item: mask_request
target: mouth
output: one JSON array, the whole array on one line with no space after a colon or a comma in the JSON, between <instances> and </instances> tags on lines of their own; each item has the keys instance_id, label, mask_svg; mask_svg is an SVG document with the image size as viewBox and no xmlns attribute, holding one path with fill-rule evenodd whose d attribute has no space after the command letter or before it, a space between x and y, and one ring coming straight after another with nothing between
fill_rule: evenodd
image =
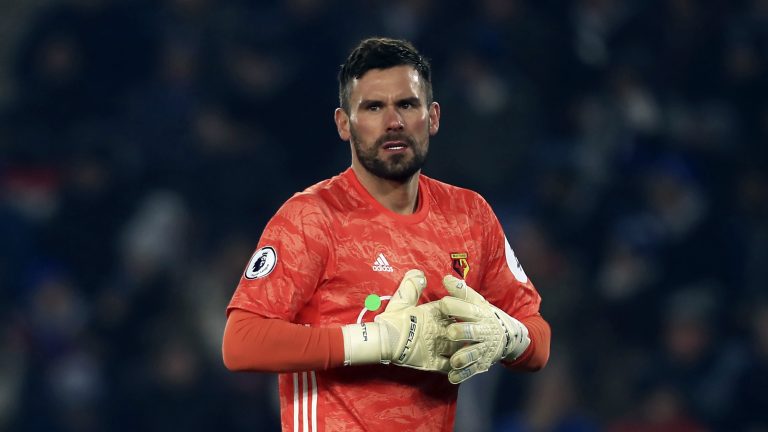
<instances>
[{"instance_id":1,"label":"mouth","mask_svg":"<svg viewBox=\"0 0 768 432\"><path fill-rule=\"evenodd\" d=\"M382 149L388 152L400 152L404 151L409 147L407 142L398 140L396 141L387 141L382 144Z\"/></svg>"}]
</instances>

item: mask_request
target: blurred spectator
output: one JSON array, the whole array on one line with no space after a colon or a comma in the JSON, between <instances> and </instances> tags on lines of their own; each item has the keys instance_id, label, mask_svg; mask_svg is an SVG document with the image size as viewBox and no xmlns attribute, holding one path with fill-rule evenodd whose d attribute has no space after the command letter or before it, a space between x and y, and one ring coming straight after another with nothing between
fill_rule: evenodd
<instances>
[{"instance_id":1,"label":"blurred spectator","mask_svg":"<svg viewBox=\"0 0 768 432\"><path fill-rule=\"evenodd\" d=\"M501 432L551 431L554 432L596 432L601 429L596 422L584 414L584 407L578 405L580 399L577 395L582 392L577 383L568 359L565 355L542 371L543 376L532 381L528 389L528 394L525 401L518 411L513 413L501 413L495 430Z\"/></svg>"},{"instance_id":2,"label":"blurred spectator","mask_svg":"<svg viewBox=\"0 0 768 432\"><path fill-rule=\"evenodd\" d=\"M687 413L679 395L673 386L669 386L664 383L658 383L657 385L649 388L638 401L633 413L627 418L610 425L607 429L612 432L642 432L649 431L672 432L702 432L708 429Z\"/></svg>"},{"instance_id":3,"label":"blurred spectator","mask_svg":"<svg viewBox=\"0 0 768 432\"><path fill-rule=\"evenodd\" d=\"M738 386L734 394L736 399L727 425L739 425L741 430L762 430L768 422L768 396L765 391L768 385L768 301L760 298L750 310L750 333L752 340L752 351L748 366L744 370L738 382Z\"/></svg>"}]
</instances>

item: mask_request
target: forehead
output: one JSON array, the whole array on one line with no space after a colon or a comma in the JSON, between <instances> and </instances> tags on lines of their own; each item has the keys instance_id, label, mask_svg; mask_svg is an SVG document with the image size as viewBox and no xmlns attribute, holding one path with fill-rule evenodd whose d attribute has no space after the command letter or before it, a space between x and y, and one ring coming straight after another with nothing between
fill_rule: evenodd
<instances>
[{"instance_id":1,"label":"forehead","mask_svg":"<svg viewBox=\"0 0 768 432\"><path fill-rule=\"evenodd\" d=\"M351 81L350 98L353 102L365 99L379 99L413 97L423 97L423 82L421 77L417 71L411 66L404 65L385 69L372 69L368 71L361 77Z\"/></svg>"}]
</instances>

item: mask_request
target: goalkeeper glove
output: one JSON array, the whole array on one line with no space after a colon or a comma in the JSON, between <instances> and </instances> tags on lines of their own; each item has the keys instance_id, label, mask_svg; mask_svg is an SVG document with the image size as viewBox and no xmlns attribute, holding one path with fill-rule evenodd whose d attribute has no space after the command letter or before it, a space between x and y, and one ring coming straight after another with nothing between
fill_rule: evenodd
<instances>
[{"instance_id":1,"label":"goalkeeper glove","mask_svg":"<svg viewBox=\"0 0 768 432\"><path fill-rule=\"evenodd\" d=\"M444 315L455 318L460 321L447 327L447 336L451 341L470 343L458 350L450 357L450 364L452 369L448 374L449 381L454 384L460 383L479 373L485 372L495 363L501 360L515 360L526 350L530 343L527 328L522 323L488 302L485 298L470 287L462 280L447 274L443 280L443 284L450 294L439 301L440 309Z\"/></svg>"},{"instance_id":2,"label":"goalkeeper glove","mask_svg":"<svg viewBox=\"0 0 768 432\"><path fill-rule=\"evenodd\" d=\"M447 373L450 369L448 358L444 354L449 354L452 346L457 346L446 339L445 334L446 327L450 322L444 319L440 312L438 303L434 302L416 306L419 298L426 285L426 278L421 270L409 270L405 275L397 290L390 300L384 312L374 318L374 322L346 325L342 327L345 352L345 365L375 364L380 363L386 364L391 363L421 370Z\"/></svg>"}]
</instances>

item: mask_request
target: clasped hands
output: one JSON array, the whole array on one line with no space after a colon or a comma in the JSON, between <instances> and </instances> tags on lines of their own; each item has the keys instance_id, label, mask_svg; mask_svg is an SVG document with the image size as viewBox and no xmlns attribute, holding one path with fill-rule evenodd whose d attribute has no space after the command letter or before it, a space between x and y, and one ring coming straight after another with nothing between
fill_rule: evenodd
<instances>
[{"instance_id":1,"label":"clasped hands","mask_svg":"<svg viewBox=\"0 0 768 432\"><path fill-rule=\"evenodd\" d=\"M342 328L344 334L346 365L377 363L389 363L421 370L447 373L449 381L454 384L460 383L479 373L485 372L495 363L501 360L514 360L524 352L530 343L527 328L520 322L494 306L462 280L446 274L442 282L448 294L440 300L418 305L418 300L427 284L425 274L419 270L408 270L383 313L375 317L374 322L348 325Z\"/></svg>"}]
</instances>

